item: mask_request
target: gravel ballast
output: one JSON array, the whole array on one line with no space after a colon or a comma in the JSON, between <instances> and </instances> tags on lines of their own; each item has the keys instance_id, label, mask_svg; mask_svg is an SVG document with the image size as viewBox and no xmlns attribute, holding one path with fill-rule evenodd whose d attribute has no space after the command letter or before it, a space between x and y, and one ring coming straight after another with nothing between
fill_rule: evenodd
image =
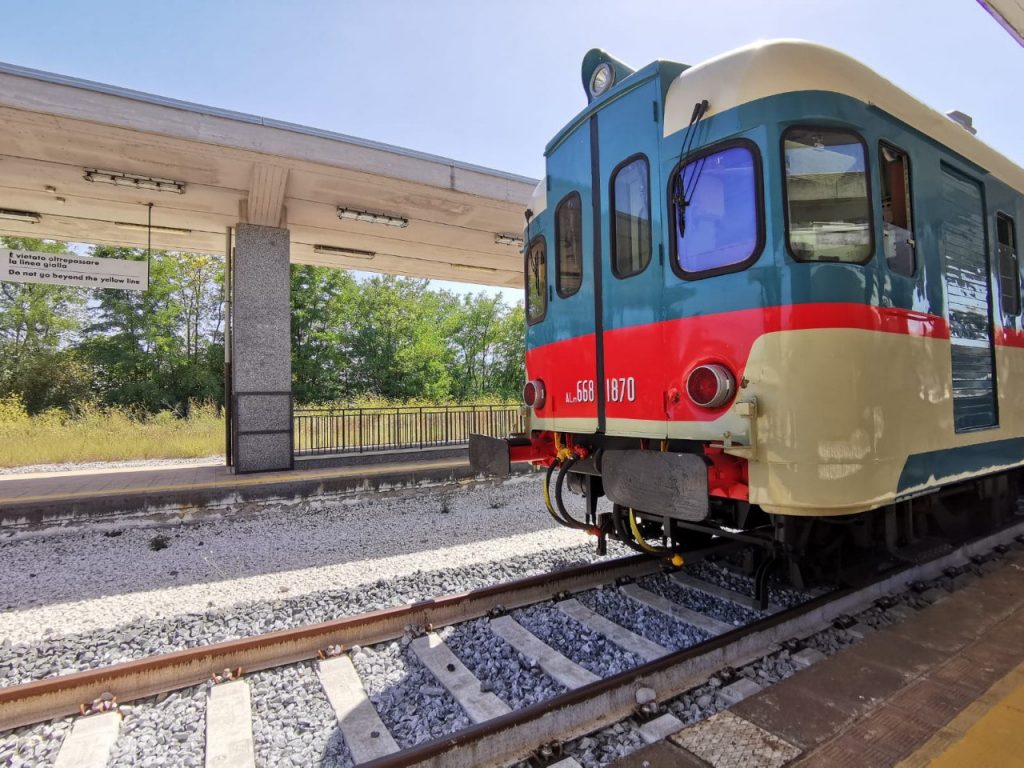
<instances>
[{"instance_id":1,"label":"gravel ballast","mask_svg":"<svg viewBox=\"0 0 1024 768\"><path fill-rule=\"evenodd\" d=\"M54 763L61 744L66 736L71 730L73 723L71 717L59 721L27 726L0 734L0 765L10 768L46 768Z\"/></svg>"},{"instance_id":2,"label":"gravel ballast","mask_svg":"<svg viewBox=\"0 0 1024 768\"><path fill-rule=\"evenodd\" d=\"M469 726L471 721L455 700L422 664L409 646L409 637L401 640L366 648L353 648L350 657L379 716L399 746L403 748L442 737Z\"/></svg>"},{"instance_id":3,"label":"gravel ballast","mask_svg":"<svg viewBox=\"0 0 1024 768\"><path fill-rule=\"evenodd\" d=\"M594 546L582 533L557 526L545 512L533 478L516 478L500 485L437 488L357 499L307 501L288 507L260 507L254 513L242 509L228 517L145 528L98 526L0 540L0 559L5 565L5 578L0 581L0 636L16 642L37 640L48 634L72 634L147 618L161 618L214 609L228 609L244 602L317 593L340 586L351 587L438 568L501 563L510 557L555 549Z\"/></svg>"},{"instance_id":4,"label":"gravel ballast","mask_svg":"<svg viewBox=\"0 0 1024 768\"><path fill-rule=\"evenodd\" d=\"M500 563L478 564L443 571L421 572L350 589L332 590L289 599L273 599L237 606L228 611L210 611L163 619L145 619L111 628L72 635L51 635L36 642L4 643L0 667L0 687L42 678L251 635L314 623L509 581L559 568L594 561L593 550L590 545L507 558Z\"/></svg>"},{"instance_id":5,"label":"gravel ballast","mask_svg":"<svg viewBox=\"0 0 1024 768\"><path fill-rule=\"evenodd\" d=\"M709 616L734 627L743 626L759 619L759 614L737 603L711 596L697 590L681 586L664 573L645 577L638 581L639 586L704 615Z\"/></svg>"},{"instance_id":6,"label":"gravel ballast","mask_svg":"<svg viewBox=\"0 0 1024 768\"><path fill-rule=\"evenodd\" d=\"M108 765L114 767L148 766L174 768L202 768L205 763L205 719L207 692L206 686L198 686L171 693L166 696L138 701L120 707L123 719L119 735L114 745Z\"/></svg>"},{"instance_id":7,"label":"gravel ballast","mask_svg":"<svg viewBox=\"0 0 1024 768\"><path fill-rule=\"evenodd\" d=\"M353 761L338 726L335 714L324 692L312 663L303 663L282 668L267 670L246 677L250 685L253 713L253 738L257 765L265 766L300 767L315 765L325 768L351 768Z\"/></svg>"},{"instance_id":8,"label":"gravel ballast","mask_svg":"<svg viewBox=\"0 0 1024 768\"><path fill-rule=\"evenodd\" d=\"M725 565L707 561L702 561L691 565L689 563L684 569L692 576L750 597L754 595L754 578L736 572ZM794 607L809 599L809 595L780 584L776 579L768 578L768 592L770 601L782 607Z\"/></svg>"},{"instance_id":9,"label":"gravel ballast","mask_svg":"<svg viewBox=\"0 0 1024 768\"><path fill-rule=\"evenodd\" d=\"M511 616L526 629L549 646L586 669L601 677L614 675L645 663L639 656L621 648L597 633L564 614L550 602L546 602L512 611Z\"/></svg>"},{"instance_id":10,"label":"gravel ballast","mask_svg":"<svg viewBox=\"0 0 1024 768\"><path fill-rule=\"evenodd\" d=\"M606 587L577 594L576 598L587 607L639 635L658 644L667 650L672 651L692 646L709 638L709 634L700 629L674 619L627 597L614 587Z\"/></svg>"},{"instance_id":11,"label":"gravel ballast","mask_svg":"<svg viewBox=\"0 0 1024 768\"><path fill-rule=\"evenodd\" d=\"M491 631L488 619L478 619L453 627L445 627L439 634L449 648L480 681L483 689L492 691L513 710L527 707L564 692L565 688L545 675L535 663L528 659Z\"/></svg>"}]
</instances>

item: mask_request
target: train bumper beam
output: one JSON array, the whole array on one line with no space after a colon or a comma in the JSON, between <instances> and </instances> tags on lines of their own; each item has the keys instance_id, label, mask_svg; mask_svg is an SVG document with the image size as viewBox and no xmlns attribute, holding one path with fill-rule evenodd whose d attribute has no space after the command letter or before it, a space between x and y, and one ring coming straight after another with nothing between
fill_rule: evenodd
<instances>
[{"instance_id":1,"label":"train bumper beam","mask_svg":"<svg viewBox=\"0 0 1024 768\"><path fill-rule=\"evenodd\" d=\"M600 461L605 494L614 503L642 512L693 522L705 521L709 513L708 488L708 471L704 458L696 454L630 450L606 450Z\"/></svg>"},{"instance_id":2,"label":"train bumper beam","mask_svg":"<svg viewBox=\"0 0 1024 768\"><path fill-rule=\"evenodd\" d=\"M474 471L480 474L501 477L508 477L511 473L509 444L506 440L479 434L471 434L469 441L469 456L470 464Z\"/></svg>"}]
</instances>

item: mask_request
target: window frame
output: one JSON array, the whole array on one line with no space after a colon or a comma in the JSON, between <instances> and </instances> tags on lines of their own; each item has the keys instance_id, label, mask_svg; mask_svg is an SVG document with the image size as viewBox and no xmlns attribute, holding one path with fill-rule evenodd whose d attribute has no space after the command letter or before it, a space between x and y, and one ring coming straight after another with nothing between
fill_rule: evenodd
<instances>
[{"instance_id":1,"label":"window frame","mask_svg":"<svg viewBox=\"0 0 1024 768\"><path fill-rule=\"evenodd\" d=\"M871 262L875 255L877 244L874 224L876 212L872 191L872 176L871 172L872 160L869 147L862 134L855 128L846 124L815 123L798 123L785 126L781 133L779 142L780 152L783 214L784 220L784 244L787 255L794 261L801 264L820 264L864 266ZM797 256L791 247L791 240L788 189L788 175L785 162L786 140L787 134L795 130L817 130L846 132L856 137L864 151L866 196L868 204L869 246L867 257L860 261L840 261L816 259L804 259Z\"/></svg>"},{"instance_id":2,"label":"window frame","mask_svg":"<svg viewBox=\"0 0 1024 768\"><path fill-rule=\"evenodd\" d=\"M1021 269L1020 255L1018 246L1016 221L1014 217L1000 209L996 209L994 219L995 225L994 240L996 247L995 258L999 289L999 295L1000 309L1003 314L1010 317L1020 317L1022 312ZM1010 231L1013 237L1012 251L1015 268L1016 304L1016 312L1011 312L1006 309L1003 302L1003 285L1002 261L999 251L1000 242L999 235L999 221L1001 217L1010 223Z\"/></svg>"},{"instance_id":3,"label":"window frame","mask_svg":"<svg viewBox=\"0 0 1024 768\"><path fill-rule=\"evenodd\" d=\"M766 243L766 220L764 200L764 188L765 184L762 159L759 147L754 141L746 138L734 138L703 147L677 162L669 175L666 198L668 205L668 214L671 218L669 250L670 265L674 274L682 280L692 281L745 270L758 261L764 251ZM700 159L734 147L740 147L750 150L754 159L755 183L755 195L757 238L752 255L743 261L720 267L694 272L685 271L678 262L677 251L677 221L672 200L672 189L677 173L688 164Z\"/></svg>"},{"instance_id":4,"label":"window frame","mask_svg":"<svg viewBox=\"0 0 1024 768\"><path fill-rule=\"evenodd\" d=\"M609 248L611 273L618 279L624 280L644 273L653 261L653 211L651 205L651 163L647 155L641 152L627 157L614 167L609 177ZM617 267L616 210L615 203L615 181L620 171L638 160L643 160L647 169L647 193L648 225L648 260L641 269L634 272L620 273Z\"/></svg>"},{"instance_id":5,"label":"window frame","mask_svg":"<svg viewBox=\"0 0 1024 768\"><path fill-rule=\"evenodd\" d=\"M555 261L555 292L560 298L565 299L577 294L581 289L584 277L583 232L583 219L582 196L576 189L563 196L555 208L554 221L554 235L556 244ZM579 204L579 218L580 222L579 233L579 254L580 268L579 283L574 290L563 293L561 286L562 274L560 216L562 209L574 196Z\"/></svg>"},{"instance_id":6,"label":"window frame","mask_svg":"<svg viewBox=\"0 0 1024 768\"><path fill-rule=\"evenodd\" d=\"M910 153L894 143L883 139L878 140L878 148L880 195L882 191L881 164L883 156L881 147L887 147L901 154L906 159L907 177L907 187L908 207L911 219L910 235L914 242L914 270L908 274L893 270L889 265L883 249L882 259L886 262L886 267L890 274L909 279L915 279L919 276L920 262L918 254L916 230L917 214L914 193L914 172ZM881 215L881 198L879 204L879 215ZM885 222L883 221L883 232Z\"/></svg>"},{"instance_id":7,"label":"window frame","mask_svg":"<svg viewBox=\"0 0 1024 768\"><path fill-rule=\"evenodd\" d=\"M524 310L527 326L535 325L541 322L546 318L550 304L548 274L546 237L542 234L538 234L530 240L524 252ZM545 273L544 296L544 311L540 316L531 319L530 315L529 268L529 258L534 246L538 242L542 243L544 248Z\"/></svg>"}]
</instances>

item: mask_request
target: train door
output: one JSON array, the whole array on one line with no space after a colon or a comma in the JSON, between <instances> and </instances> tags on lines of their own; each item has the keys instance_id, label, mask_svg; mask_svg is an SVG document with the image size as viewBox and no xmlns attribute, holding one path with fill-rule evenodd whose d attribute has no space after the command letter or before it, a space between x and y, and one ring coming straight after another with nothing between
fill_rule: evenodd
<instances>
[{"instance_id":1,"label":"train door","mask_svg":"<svg viewBox=\"0 0 1024 768\"><path fill-rule=\"evenodd\" d=\"M590 255L594 247L591 157L591 132L585 124L573 131L549 152L546 170L546 204L551 213L550 225L547 229L550 239L548 259L550 277L548 284L550 310L545 321L536 327L539 333L546 333L551 343L530 350L527 355L527 371L544 379L550 391L550 422L537 421L538 425L558 431L589 433L597 431L597 395L594 374L597 365L595 330L594 300L596 277Z\"/></svg>"},{"instance_id":2,"label":"train door","mask_svg":"<svg viewBox=\"0 0 1024 768\"><path fill-rule=\"evenodd\" d=\"M939 239L950 334L954 427L956 432L995 426L998 422L994 370L991 281L985 226L985 209L983 192L978 182L944 165L942 171L942 212Z\"/></svg>"},{"instance_id":3,"label":"train door","mask_svg":"<svg viewBox=\"0 0 1024 768\"><path fill-rule=\"evenodd\" d=\"M591 123L595 192L594 204L600 226L595 229L594 273L597 278L595 297L597 412L599 429L613 435L659 438L665 436L664 396L656 377L662 354L661 344L663 244L661 238L662 186L659 163L661 98L657 80L651 80L603 108Z\"/></svg>"}]
</instances>

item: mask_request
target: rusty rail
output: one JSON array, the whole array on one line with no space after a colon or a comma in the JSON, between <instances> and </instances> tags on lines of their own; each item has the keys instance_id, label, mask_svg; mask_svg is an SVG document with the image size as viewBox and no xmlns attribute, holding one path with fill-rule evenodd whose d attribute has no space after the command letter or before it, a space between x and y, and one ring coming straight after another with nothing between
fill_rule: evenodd
<instances>
[{"instance_id":1,"label":"rusty rail","mask_svg":"<svg viewBox=\"0 0 1024 768\"><path fill-rule=\"evenodd\" d=\"M330 645L367 645L400 638L408 626L439 627L483 616L498 607L512 609L549 599L563 592L579 592L625 577L638 577L660 570L662 563L643 554L599 563L578 566L467 592L321 623L173 652L61 676L0 688L0 731L77 713L81 705L108 693L125 702L202 683L227 668L241 667L245 671L256 671L311 659Z\"/></svg>"}]
</instances>

